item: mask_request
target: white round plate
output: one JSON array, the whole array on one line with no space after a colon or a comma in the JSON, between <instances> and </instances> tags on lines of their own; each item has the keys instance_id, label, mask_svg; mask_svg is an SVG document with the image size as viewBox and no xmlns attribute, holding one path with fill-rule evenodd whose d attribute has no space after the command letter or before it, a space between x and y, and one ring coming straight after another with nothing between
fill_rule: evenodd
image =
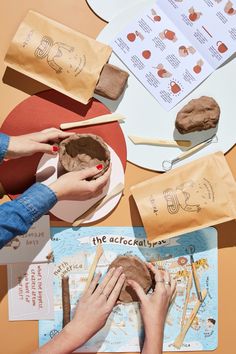
<instances>
[{"instance_id":1,"label":"white round plate","mask_svg":"<svg viewBox=\"0 0 236 354\"><path fill-rule=\"evenodd\" d=\"M99 17L108 22L109 22L120 13L122 12L131 6L135 5L139 2L143 1L145 0L87 0L87 2L90 7Z\"/></svg>"},{"instance_id":2,"label":"white round plate","mask_svg":"<svg viewBox=\"0 0 236 354\"><path fill-rule=\"evenodd\" d=\"M124 183L124 172L122 164L118 156L110 146L109 148L111 155L112 170L109 183L104 189L102 194L95 198L90 199L86 201L60 201L49 211L58 218L67 222L71 223L86 211L100 199L111 191L116 185L120 183ZM53 156L48 154L44 154L41 159L38 166L36 174L36 181L41 182L46 185L50 185L52 183L57 179L58 169L59 155ZM102 218L112 211L119 201L121 197L122 193L119 194L111 199L103 206L99 209L90 217L88 217L84 223L94 222Z\"/></svg>"},{"instance_id":3,"label":"white round plate","mask_svg":"<svg viewBox=\"0 0 236 354\"><path fill-rule=\"evenodd\" d=\"M144 168L159 171L163 171L162 164L164 160L171 160L179 156L183 152L178 148L164 147L149 145L134 145L127 136L133 135L163 139L190 139L194 145L211 137L216 131L218 139L218 143L212 143L191 156L174 165L175 167L215 151L221 150L225 153L236 143L236 122L235 103L236 81L232 78L236 70L236 59L233 59L224 66L217 70L186 98L173 109L167 113L161 106L135 77L131 72L128 81L128 86L123 96L120 100L114 102L103 98L99 96L99 98L112 112L116 111L126 116L126 121L120 125L125 136L127 147L127 160ZM211 96L217 101L221 109L221 115L217 130L211 130L182 135L175 130L175 120L177 112L190 100L202 96L202 95ZM111 43L115 36L125 28L133 19L147 7L152 5L155 1L149 0L144 3L140 3L118 16L110 23L103 30L97 38L104 43ZM109 62L127 71L129 71L119 58L113 53Z\"/></svg>"}]
</instances>

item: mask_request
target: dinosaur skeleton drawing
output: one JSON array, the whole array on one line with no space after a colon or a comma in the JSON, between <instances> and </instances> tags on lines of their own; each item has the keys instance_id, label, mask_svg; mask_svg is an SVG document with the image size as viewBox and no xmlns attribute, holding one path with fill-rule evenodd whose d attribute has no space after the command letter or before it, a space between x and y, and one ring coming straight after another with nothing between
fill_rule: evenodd
<instances>
[{"instance_id":1,"label":"dinosaur skeleton drawing","mask_svg":"<svg viewBox=\"0 0 236 354\"><path fill-rule=\"evenodd\" d=\"M189 212L199 212L201 209L200 204L190 204L189 201L191 196L189 192L188 193L189 188L193 187L194 183L190 181L177 186L175 190L171 188L166 189L163 193L165 199L167 204L167 209L170 214L177 214L181 207L184 211Z\"/></svg>"}]
</instances>

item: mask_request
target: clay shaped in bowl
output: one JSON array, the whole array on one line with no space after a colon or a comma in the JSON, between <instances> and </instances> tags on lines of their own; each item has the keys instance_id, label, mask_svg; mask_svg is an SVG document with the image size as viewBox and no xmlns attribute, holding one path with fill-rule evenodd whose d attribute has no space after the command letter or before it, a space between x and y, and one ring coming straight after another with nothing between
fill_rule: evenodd
<instances>
[{"instance_id":1,"label":"clay shaped in bowl","mask_svg":"<svg viewBox=\"0 0 236 354\"><path fill-rule=\"evenodd\" d=\"M109 166L110 162L110 152L106 144L103 139L99 136L94 134L74 134L68 138L63 140L60 144L59 156L60 162L65 170L69 172L73 171L77 171L103 164L103 170L93 178L97 178L105 173Z\"/></svg>"},{"instance_id":2,"label":"clay shaped in bowl","mask_svg":"<svg viewBox=\"0 0 236 354\"><path fill-rule=\"evenodd\" d=\"M67 200L60 201L49 211L58 218L67 222L72 223L77 218L83 214L100 199L111 191L116 185L120 183L124 183L124 172L122 164L119 158L112 148L109 145L108 147L111 157L111 162L112 166L110 179L108 183L104 188L102 194L97 197L84 201L65 201ZM36 180L48 186L56 180L60 174L59 155L53 156L48 154L44 154L39 163L36 174ZM102 218L112 211L118 203L121 197L122 193L118 194L120 195L115 196L93 214L84 221L84 223L88 223L96 221Z\"/></svg>"}]
</instances>

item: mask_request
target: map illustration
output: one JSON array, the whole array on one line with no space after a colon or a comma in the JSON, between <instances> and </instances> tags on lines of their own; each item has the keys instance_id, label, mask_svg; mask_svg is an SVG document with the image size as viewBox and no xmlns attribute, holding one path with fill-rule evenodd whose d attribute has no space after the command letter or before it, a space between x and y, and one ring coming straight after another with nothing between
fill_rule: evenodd
<instances>
[{"instance_id":1,"label":"map illustration","mask_svg":"<svg viewBox=\"0 0 236 354\"><path fill-rule=\"evenodd\" d=\"M94 257L98 243L102 243L104 252L98 264L97 268L104 276L110 263L119 255L129 254L138 256L143 260L152 262L156 265L168 269L172 276L177 279L177 288L176 295L172 302L166 319L164 339L164 351L180 351L213 350L217 348L218 316L218 282L217 231L213 228L208 228L167 240L159 241L153 244L146 239L145 230L141 227L83 227L79 228L51 228L52 244L54 256L54 320L39 321L39 342L40 346L44 344L60 331L62 326L61 276L69 275L70 291L72 314L76 304L85 286L90 266ZM138 303L116 305L109 317L106 326L76 352L140 352L144 335L142 321L140 316ZM188 281L191 271L190 256L187 251L190 245L194 247L194 260L200 282L201 290L206 289L207 295L191 325L179 350L172 345L181 330L182 317ZM192 282L186 314L187 320L197 301L197 295L194 282Z\"/></svg>"}]
</instances>

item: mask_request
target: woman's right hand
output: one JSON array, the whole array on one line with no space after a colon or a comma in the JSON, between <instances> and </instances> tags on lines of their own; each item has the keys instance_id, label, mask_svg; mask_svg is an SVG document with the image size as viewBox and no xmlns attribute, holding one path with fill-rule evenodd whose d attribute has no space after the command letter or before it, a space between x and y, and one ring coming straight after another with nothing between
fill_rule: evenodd
<instances>
[{"instance_id":1,"label":"woman's right hand","mask_svg":"<svg viewBox=\"0 0 236 354\"><path fill-rule=\"evenodd\" d=\"M170 302L175 290L176 286L175 280L171 279L169 272L163 270L159 270L155 268L152 264L146 264L155 277L156 284L154 292L150 295L145 293L141 286L136 282L132 280L127 281L137 294L140 300L141 305L140 310L144 324L145 336L144 347L143 345L142 354L158 354L162 353L163 340L164 332L164 326L166 317Z\"/></svg>"},{"instance_id":2,"label":"woman's right hand","mask_svg":"<svg viewBox=\"0 0 236 354\"><path fill-rule=\"evenodd\" d=\"M89 287L80 298L72 321L65 326L64 330L70 338L70 343L73 343L74 349L77 348L85 343L101 329L103 328L106 323L107 319L116 303L126 278L124 273L122 267L110 269L100 284L99 281L101 274L96 274Z\"/></svg>"},{"instance_id":3,"label":"woman's right hand","mask_svg":"<svg viewBox=\"0 0 236 354\"><path fill-rule=\"evenodd\" d=\"M53 183L49 187L53 190L56 195L58 200L76 200L81 201L90 199L98 196L102 193L103 189L108 182L110 175L111 171L111 167L100 177L95 180L86 181L87 179L96 176L100 172L103 167L101 164L97 166L79 171L69 172L65 174L60 177Z\"/></svg>"},{"instance_id":4,"label":"woman's right hand","mask_svg":"<svg viewBox=\"0 0 236 354\"><path fill-rule=\"evenodd\" d=\"M150 270L154 274L156 283L155 288L153 293L149 295L145 293L141 286L136 282L132 280L127 281L132 287L135 291L140 299L141 305L140 309L141 313L144 323L145 328L153 327L157 326L164 325L165 320L170 301L171 298L175 290L176 285L175 280L171 279L170 275L168 271L156 269L152 264L148 263L147 265Z\"/></svg>"}]
</instances>

